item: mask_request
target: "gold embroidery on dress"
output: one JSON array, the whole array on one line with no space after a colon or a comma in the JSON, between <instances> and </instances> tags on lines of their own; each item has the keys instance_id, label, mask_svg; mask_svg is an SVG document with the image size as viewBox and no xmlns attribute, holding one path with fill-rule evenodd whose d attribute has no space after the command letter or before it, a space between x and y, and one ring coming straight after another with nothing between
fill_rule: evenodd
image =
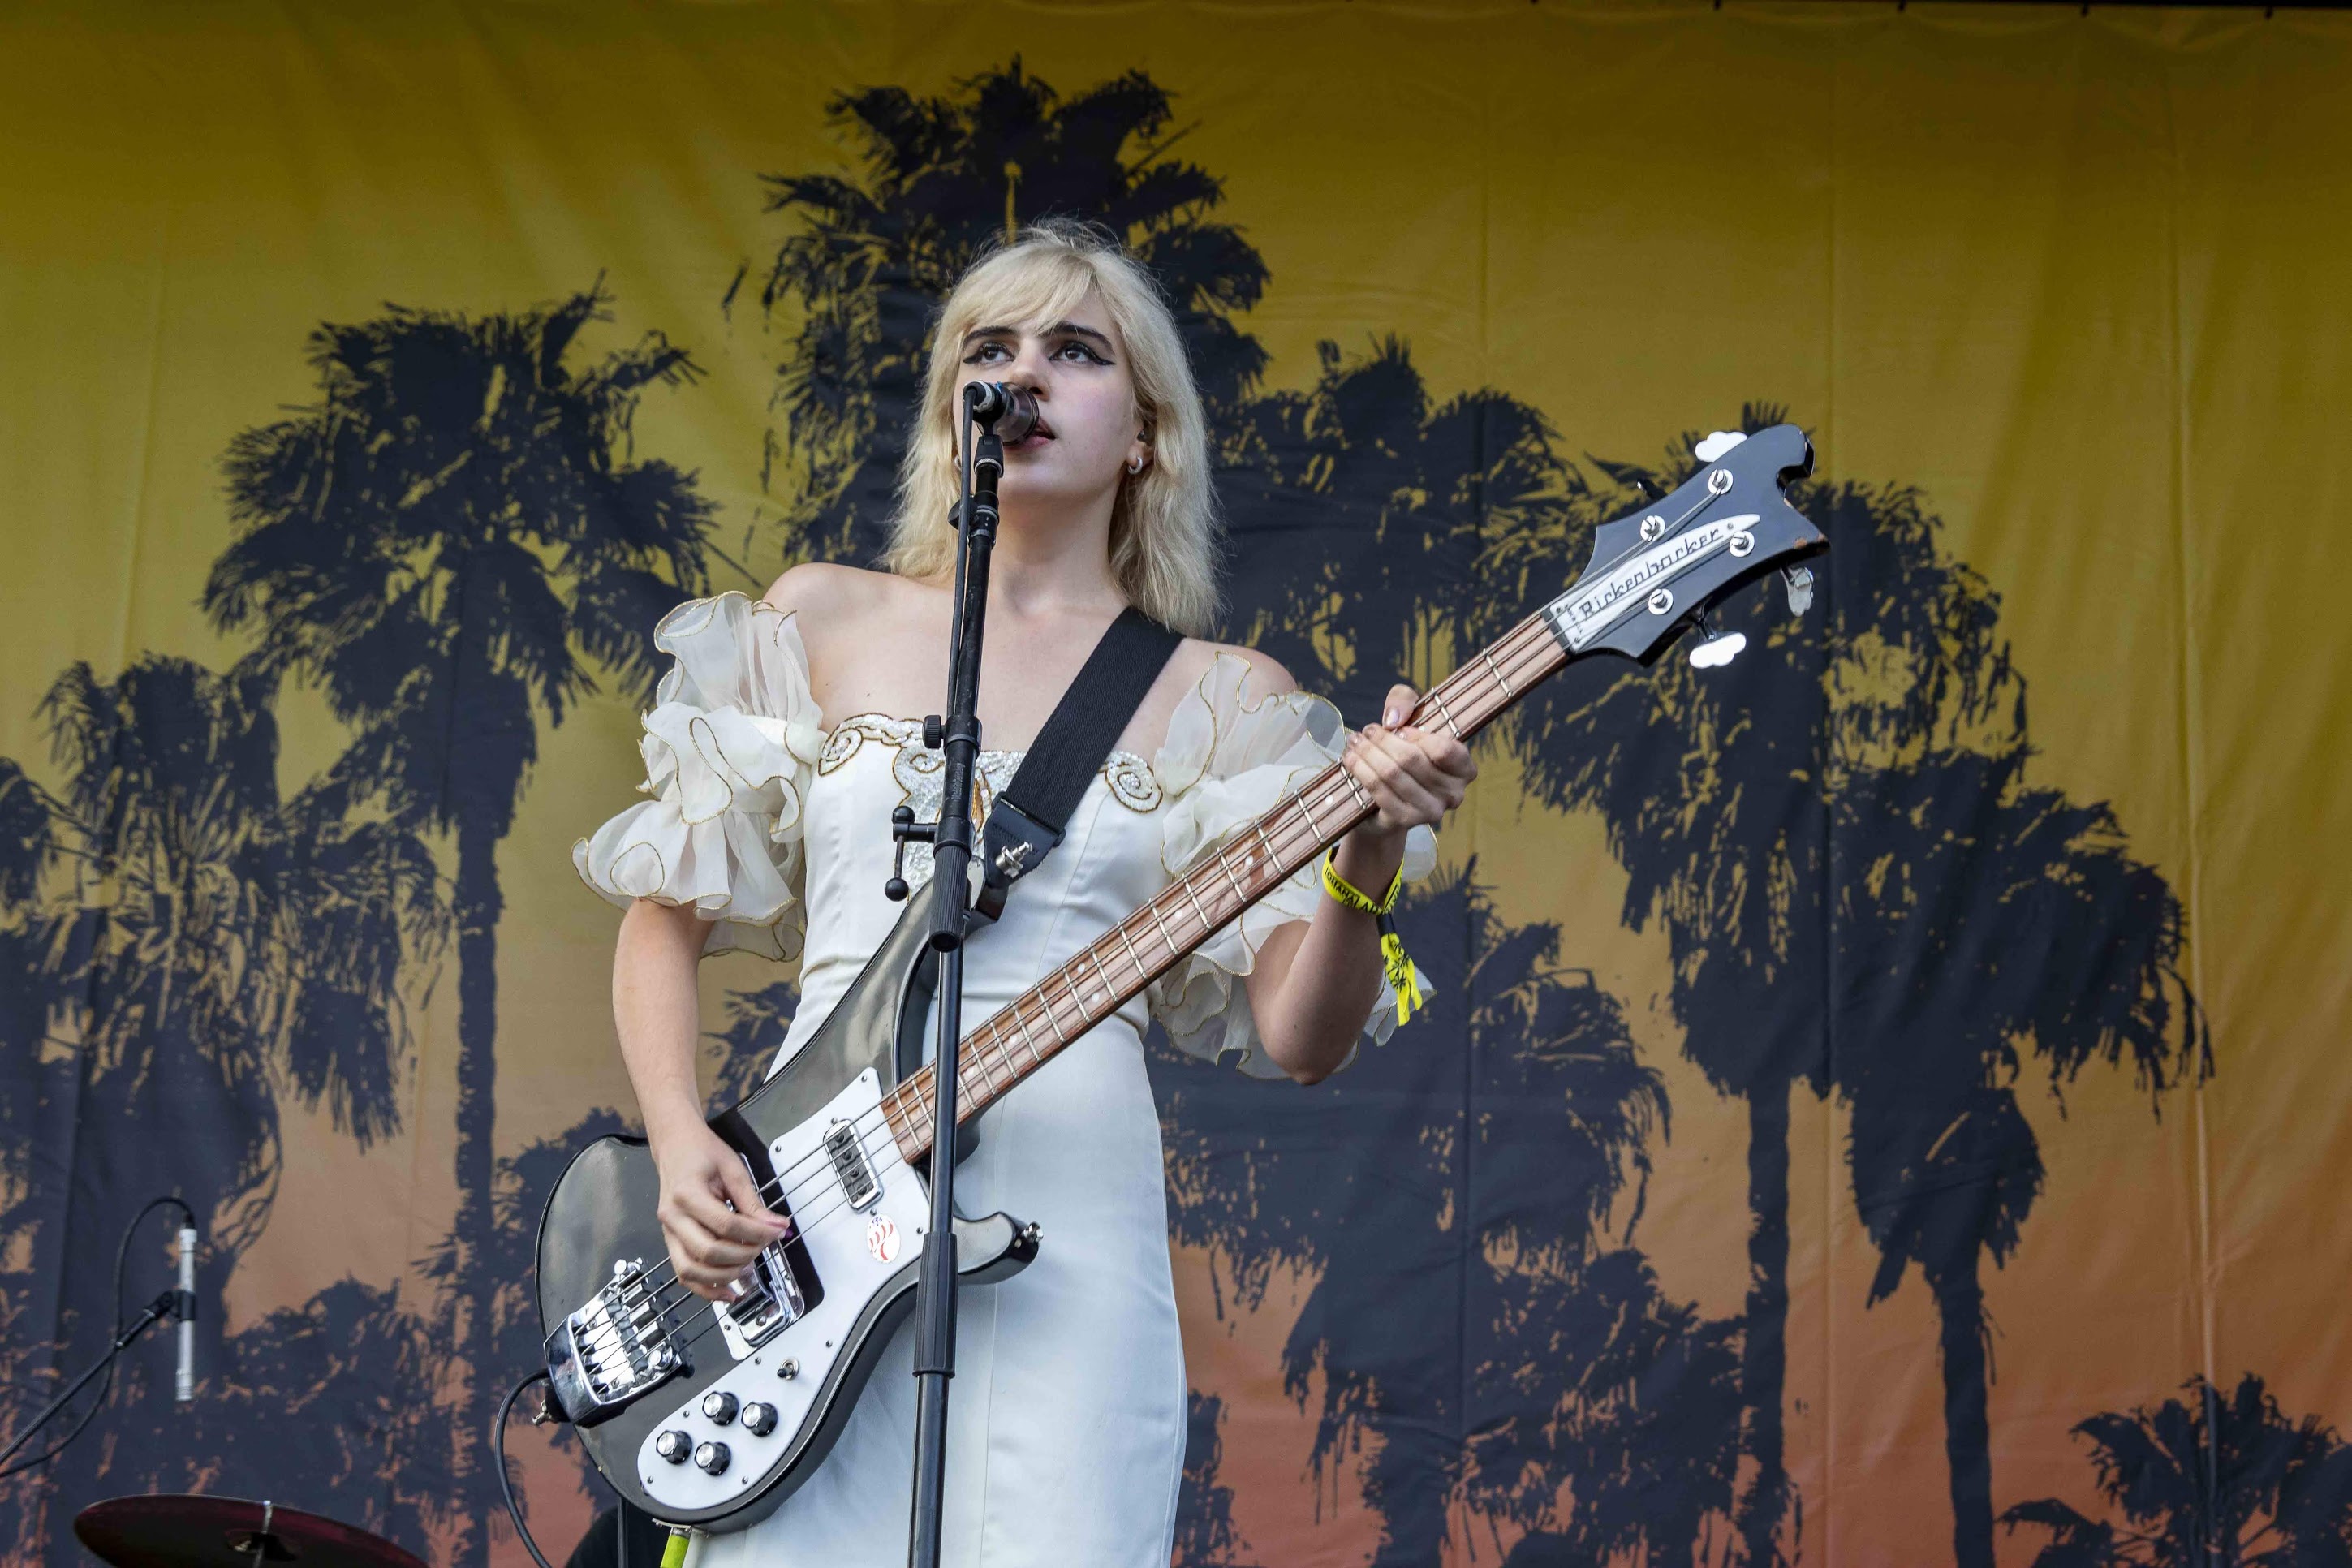
<instances>
[{"instance_id":1,"label":"gold embroidery on dress","mask_svg":"<svg viewBox=\"0 0 2352 1568\"><path fill-rule=\"evenodd\" d=\"M943 799L943 754L922 747L922 721L868 713L845 718L828 737L818 763L819 774L829 774L846 763L868 740L895 748L890 769L906 803L913 807L918 822L937 822ZM1114 800L1129 810L1147 815L1159 807L1163 797L1158 779L1144 758L1123 751L1111 752L1100 771ZM974 781L973 816L976 826L984 824L996 795L1010 783L1026 752L982 749ZM932 848L928 843L913 842L907 846L904 875L911 886L926 885L932 875Z\"/></svg>"}]
</instances>

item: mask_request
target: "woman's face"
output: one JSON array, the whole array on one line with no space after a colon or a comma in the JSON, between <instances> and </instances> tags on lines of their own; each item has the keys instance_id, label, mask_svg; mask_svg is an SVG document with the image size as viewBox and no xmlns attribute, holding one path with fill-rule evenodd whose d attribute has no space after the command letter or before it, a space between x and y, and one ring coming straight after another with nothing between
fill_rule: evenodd
<instances>
[{"instance_id":1,"label":"woman's face","mask_svg":"<svg viewBox=\"0 0 2352 1568\"><path fill-rule=\"evenodd\" d=\"M1009 511L1042 508L1083 510L1114 497L1131 460L1150 461L1122 342L1097 295L1092 291L1059 322L1020 324L983 321L961 344L961 367L951 416L962 419L962 387L974 382L1009 382L1033 391L1042 417L1038 430L1017 443L1008 443L999 495Z\"/></svg>"}]
</instances>

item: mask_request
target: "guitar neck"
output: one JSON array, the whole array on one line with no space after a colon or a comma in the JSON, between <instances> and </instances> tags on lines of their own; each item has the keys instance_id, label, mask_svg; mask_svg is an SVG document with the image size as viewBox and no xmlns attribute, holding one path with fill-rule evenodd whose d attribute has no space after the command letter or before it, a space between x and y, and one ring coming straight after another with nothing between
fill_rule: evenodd
<instances>
[{"instance_id":1,"label":"guitar neck","mask_svg":"<svg viewBox=\"0 0 2352 1568\"><path fill-rule=\"evenodd\" d=\"M1340 763L1332 763L1295 788L1288 797L964 1037L959 1056L958 1122L975 1117L1092 1026L1106 1018L1374 812L1371 801ZM1570 656L1543 615L1525 620L1423 697L1408 722L1467 740L1567 662ZM885 1097L884 1112L897 1145L909 1163L929 1154L935 1121L934 1069L927 1065Z\"/></svg>"}]
</instances>

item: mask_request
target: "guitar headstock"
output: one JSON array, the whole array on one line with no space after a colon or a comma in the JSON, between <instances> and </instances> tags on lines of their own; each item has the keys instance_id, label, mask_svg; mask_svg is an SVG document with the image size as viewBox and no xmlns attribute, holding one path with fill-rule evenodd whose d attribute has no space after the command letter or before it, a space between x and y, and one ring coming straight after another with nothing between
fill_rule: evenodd
<instances>
[{"instance_id":1,"label":"guitar headstock","mask_svg":"<svg viewBox=\"0 0 2352 1568\"><path fill-rule=\"evenodd\" d=\"M1570 589L1544 608L1543 616L1572 657L1607 649L1646 662L1733 589L1772 568L1787 567L1826 546L1824 534L1787 502L1786 485L1811 473L1813 451L1801 429L1784 424L1742 437L1717 436L1697 447L1705 465L1673 493L1629 516L1598 527L1588 568ZM1792 573L1790 594L1796 603L1800 584Z\"/></svg>"}]
</instances>

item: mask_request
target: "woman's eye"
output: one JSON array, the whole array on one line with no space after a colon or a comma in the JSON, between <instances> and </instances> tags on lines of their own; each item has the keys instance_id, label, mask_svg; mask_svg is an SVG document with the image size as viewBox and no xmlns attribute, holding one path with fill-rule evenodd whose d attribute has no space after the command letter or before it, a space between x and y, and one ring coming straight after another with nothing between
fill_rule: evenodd
<instances>
[{"instance_id":1,"label":"woman's eye","mask_svg":"<svg viewBox=\"0 0 2352 1568\"><path fill-rule=\"evenodd\" d=\"M965 360L965 363L996 363L988 356L1003 353L1003 345L993 342L986 342L978 346Z\"/></svg>"},{"instance_id":2,"label":"woman's eye","mask_svg":"<svg viewBox=\"0 0 2352 1568\"><path fill-rule=\"evenodd\" d=\"M1087 344L1076 340L1070 340L1062 345L1057 353L1067 353L1075 349L1087 362L1098 363L1105 363Z\"/></svg>"}]
</instances>

